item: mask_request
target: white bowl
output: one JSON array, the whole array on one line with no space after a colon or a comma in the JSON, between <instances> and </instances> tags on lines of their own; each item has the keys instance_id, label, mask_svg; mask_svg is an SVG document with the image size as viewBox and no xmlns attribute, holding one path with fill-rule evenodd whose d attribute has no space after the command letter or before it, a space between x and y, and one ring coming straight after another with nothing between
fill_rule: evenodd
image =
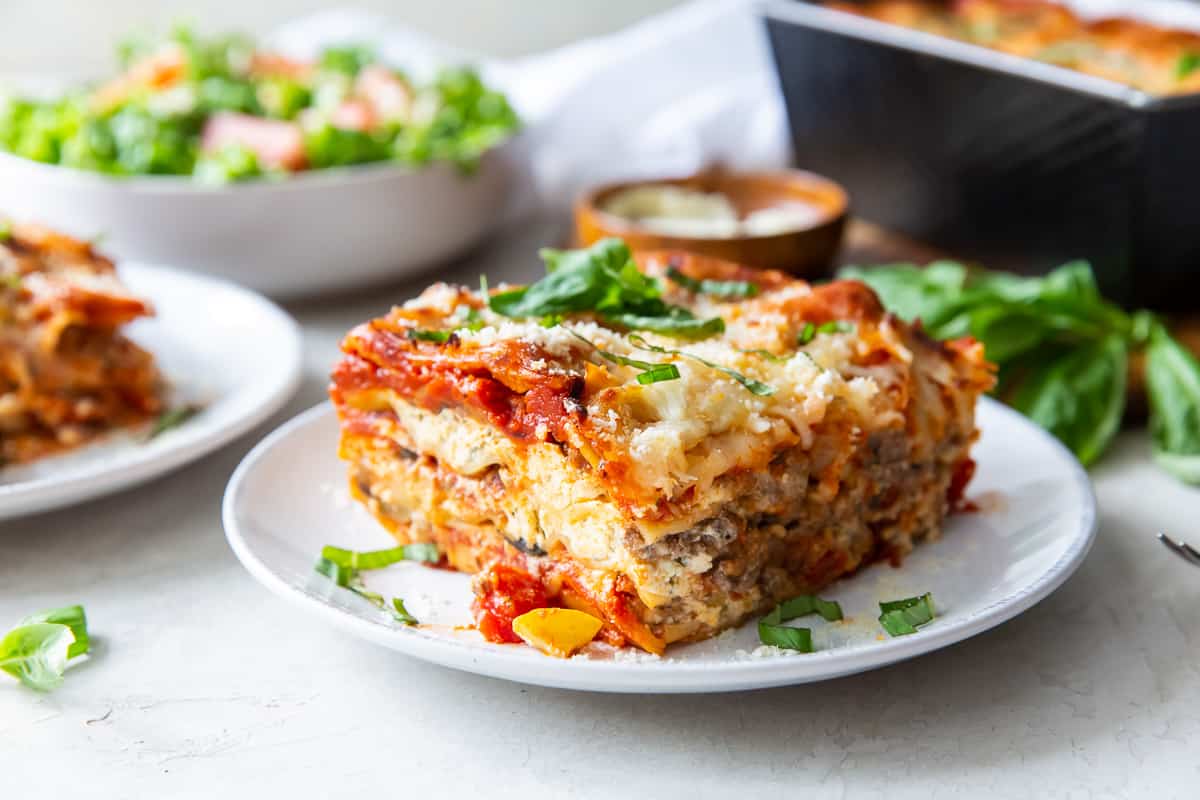
<instances>
[{"instance_id":1,"label":"white bowl","mask_svg":"<svg viewBox=\"0 0 1200 800\"><path fill-rule=\"evenodd\" d=\"M464 176L451 164L440 162L418 169L388 163L310 171L279 180L208 186L177 176L116 177L36 162L0 152L0 214L24 221L40 222L83 238L103 237L103 250L117 259L170 264L224 278L277 297L290 297L383 282L461 255L494 229L516 174L517 148L513 140L486 153L477 172Z\"/></svg>"}]
</instances>

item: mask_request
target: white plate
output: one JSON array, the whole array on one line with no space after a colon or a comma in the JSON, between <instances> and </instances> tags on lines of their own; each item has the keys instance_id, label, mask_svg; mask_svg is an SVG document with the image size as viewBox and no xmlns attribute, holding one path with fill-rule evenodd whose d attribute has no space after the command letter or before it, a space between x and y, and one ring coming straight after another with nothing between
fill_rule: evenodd
<instances>
[{"instance_id":1,"label":"white plate","mask_svg":"<svg viewBox=\"0 0 1200 800\"><path fill-rule=\"evenodd\" d=\"M0 208L11 218L39 222L87 240L103 233L106 251L120 262L163 263L224 278L277 297L306 295L392 281L464 253L495 228L519 167L520 144L513 140L485 154L478 170L469 177L444 161L416 169L390 163L310 171L276 181L265 180L217 186L200 184L185 176L117 177L31 161L0 152Z\"/></svg>"},{"instance_id":2,"label":"white plate","mask_svg":"<svg viewBox=\"0 0 1200 800\"><path fill-rule=\"evenodd\" d=\"M145 432L115 434L72 452L0 470L0 519L58 508L144 482L207 454L253 427L279 409L295 392L301 373L301 341L298 327L287 314L262 297L228 283L176 271L132 263L119 266L120 275L132 291L152 301L157 316L129 325L129 336L152 352L171 387L170 404L201 403L205 408L183 424L147 441Z\"/></svg>"},{"instance_id":3,"label":"white plate","mask_svg":"<svg viewBox=\"0 0 1200 800\"><path fill-rule=\"evenodd\" d=\"M625 692L719 692L809 682L859 672L923 654L980 633L1028 609L1060 585L1079 566L1093 540L1097 514L1089 479L1076 460L1052 437L1015 412L989 399L978 407L983 436L974 452L980 467L968 493L984 510L952 517L941 540L917 548L900 569L877 564L821 593L841 603L848 620L839 624L810 621L818 653L758 655L756 625L750 624L706 642L670 648L666 658L599 647L597 656L554 659L522 645L490 645L475 631L454 628L469 624L469 579L465 575L408 564L365 574L368 586L387 595L403 597L409 610L426 625L410 629L397 624L363 600L311 571L323 545L368 549L389 546L390 538L345 492L345 466L336 459L337 424L332 409L325 404L305 412L271 434L248 455L231 478L222 507L225 530L233 550L252 575L272 591L349 632L416 657L455 668L521 682L574 689ZM888 639L877 625L878 602L920 594L931 590L940 616L914 635Z\"/></svg>"}]
</instances>

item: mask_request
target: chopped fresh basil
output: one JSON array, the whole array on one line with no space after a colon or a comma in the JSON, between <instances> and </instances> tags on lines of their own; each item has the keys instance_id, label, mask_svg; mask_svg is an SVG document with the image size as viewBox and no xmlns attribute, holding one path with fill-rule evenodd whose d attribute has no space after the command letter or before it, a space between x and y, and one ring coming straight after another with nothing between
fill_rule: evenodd
<instances>
[{"instance_id":1,"label":"chopped fresh basil","mask_svg":"<svg viewBox=\"0 0 1200 800\"><path fill-rule=\"evenodd\" d=\"M575 332L567 329L571 335L593 348L597 355L611 363L636 369L643 371L637 377L638 382L644 385L680 378L680 374L676 366L669 363L661 364L634 359L607 351L600 348L586 338ZM647 375L654 375L654 378L646 378Z\"/></svg>"},{"instance_id":2,"label":"chopped fresh basil","mask_svg":"<svg viewBox=\"0 0 1200 800\"><path fill-rule=\"evenodd\" d=\"M392 600L392 611L393 615L398 621L408 625L413 625L420 624L418 620L408 612L402 599L395 596Z\"/></svg>"},{"instance_id":3,"label":"chopped fresh basil","mask_svg":"<svg viewBox=\"0 0 1200 800\"><path fill-rule=\"evenodd\" d=\"M485 327L485 323L479 310L468 306L460 306L456 311L455 318L460 323L459 328L474 332L480 330Z\"/></svg>"},{"instance_id":4,"label":"chopped fresh basil","mask_svg":"<svg viewBox=\"0 0 1200 800\"><path fill-rule=\"evenodd\" d=\"M791 354L775 354L768 350L759 348L760 349L739 349L739 352L759 356L773 362L784 362L790 360L792 356Z\"/></svg>"},{"instance_id":5,"label":"chopped fresh basil","mask_svg":"<svg viewBox=\"0 0 1200 800\"><path fill-rule=\"evenodd\" d=\"M924 595L886 602L881 602L879 621L887 633L893 637L915 633L917 628L930 622L935 617L932 595L926 592Z\"/></svg>"},{"instance_id":6,"label":"chopped fresh basil","mask_svg":"<svg viewBox=\"0 0 1200 800\"><path fill-rule=\"evenodd\" d=\"M87 653L90 645L85 614L81 605L43 611L28 616L0 640L0 670L6 672L34 690L47 691L61 684L68 660Z\"/></svg>"},{"instance_id":7,"label":"chopped fresh basil","mask_svg":"<svg viewBox=\"0 0 1200 800\"><path fill-rule=\"evenodd\" d=\"M438 343L444 343L448 342L453 332L448 330L433 330L409 328L406 332L407 338L414 341L422 341Z\"/></svg>"},{"instance_id":8,"label":"chopped fresh basil","mask_svg":"<svg viewBox=\"0 0 1200 800\"><path fill-rule=\"evenodd\" d=\"M747 298L756 296L760 291L756 284L746 281L719 281L707 279L698 280L687 275L674 267L669 267L667 274L668 278L692 293L713 295L719 297L728 297Z\"/></svg>"},{"instance_id":9,"label":"chopped fresh basil","mask_svg":"<svg viewBox=\"0 0 1200 800\"><path fill-rule=\"evenodd\" d=\"M1185 53L1180 56L1176 63L1175 75L1178 80L1184 79L1200 68L1200 52L1191 51Z\"/></svg>"},{"instance_id":10,"label":"chopped fresh basil","mask_svg":"<svg viewBox=\"0 0 1200 800\"><path fill-rule=\"evenodd\" d=\"M799 345L806 345L814 339L816 332L816 326L811 322L806 322L802 327L799 334L798 333L797 341Z\"/></svg>"},{"instance_id":11,"label":"chopped fresh basil","mask_svg":"<svg viewBox=\"0 0 1200 800\"><path fill-rule=\"evenodd\" d=\"M651 344L638 334L630 334L628 338L632 344L640 349L658 353L676 355L694 360L712 369L722 372L737 382L753 394L760 396L768 396L774 394L776 389L733 370L684 351L664 348Z\"/></svg>"},{"instance_id":12,"label":"chopped fresh basil","mask_svg":"<svg viewBox=\"0 0 1200 800\"><path fill-rule=\"evenodd\" d=\"M827 621L839 621L843 619L843 613L839 603L835 601L828 601L814 595L799 595L783 602L778 607L781 613L781 619L785 621L791 619L812 614L818 614Z\"/></svg>"},{"instance_id":13,"label":"chopped fresh basil","mask_svg":"<svg viewBox=\"0 0 1200 800\"><path fill-rule=\"evenodd\" d=\"M762 644L805 653L814 652L811 629L802 627L793 627L767 622L768 618L764 618L758 624L759 639Z\"/></svg>"},{"instance_id":14,"label":"chopped fresh basil","mask_svg":"<svg viewBox=\"0 0 1200 800\"><path fill-rule=\"evenodd\" d=\"M11 223L6 220L0 220L0 243L7 241L11 236Z\"/></svg>"},{"instance_id":15,"label":"chopped fresh basil","mask_svg":"<svg viewBox=\"0 0 1200 800\"><path fill-rule=\"evenodd\" d=\"M382 595L366 588L361 579L360 570L382 568L403 560L413 560L436 562L440 557L435 546L427 543L415 543L377 551L356 552L326 545L314 567L315 571L327 577L336 585L355 593L381 610L387 611L398 621L407 625L419 624L416 618L407 612L401 598L393 598L391 604L387 603Z\"/></svg>"},{"instance_id":16,"label":"chopped fresh basil","mask_svg":"<svg viewBox=\"0 0 1200 800\"><path fill-rule=\"evenodd\" d=\"M841 321L828 321L816 327L816 332L828 334L837 333L852 333L855 329L852 323Z\"/></svg>"},{"instance_id":17,"label":"chopped fresh basil","mask_svg":"<svg viewBox=\"0 0 1200 800\"><path fill-rule=\"evenodd\" d=\"M828 601L813 595L799 595L776 605L770 612L759 621L758 626L760 641L764 644L807 653L813 652L811 630L807 628L784 626L783 622L812 614L818 614L831 623L844 619L840 604L834 601Z\"/></svg>"},{"instance_id":18,"label":"chopped fresh basil","mask_svg":"<svg viewBox=\"0 0 1200 800\"><path fill-rule=\"evenodd\" d=\"M664 303L658 282L640 272L627 245L619 239L610 238L599 241L587 249L565 251L545 249L540 252L546 266L547 276L529 286L498 293L488 297L491 311L513 318L538 318L582 312L593 312L607 323L633 330L647 330L678 338L697 339L709 337L725 331L722 318L699 319L687 309Z\"/></svg>"},{"instance_id":19,"label":"chopped fresh basil","mask_svg":"<svg viewBox=\"0 0 1200 800\"><path fill-rule=\"evenodd\" d=\"M203 410L203 406L196 404L188 404L168 409L159 416L147 436L147 442L170 430L181 426L198 413Z\"/></svg>"},{"instance_id":20,"label":"chopped fresh basil","mask_svg":"<svg viewBox=\"0 0 1200 800\"><path fill-rule=\"evenodd\" d=\"M341 567L357 570L370 570L383 568L405 560L435 563L441 558L436 545L430 543L412 543L392 548L370 551L354 551L326 545L321 552L321 558Z\"/></svg>"},{"instance_id":21,"label":"chopped fresh basil","mask_svg":"<svg viewBox=\"0 0 1200 800\"><path fill-rule=\"evenodd\" d=\"M673 364L660 364L647 371L640 373L637 377L638 384L646 385L665 381L674 380L680 378L680 374L677 367Z\"/></svg>"}]
</instances>

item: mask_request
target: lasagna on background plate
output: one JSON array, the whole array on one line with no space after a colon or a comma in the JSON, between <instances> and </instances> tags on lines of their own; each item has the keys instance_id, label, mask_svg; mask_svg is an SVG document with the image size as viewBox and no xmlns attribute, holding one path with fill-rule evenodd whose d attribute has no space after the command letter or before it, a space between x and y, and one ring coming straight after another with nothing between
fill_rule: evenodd
<instances>
[{"instance_id":1,"label":"lasagna on background plate","mask_svg":"<svg viewBox=\"0 0 1200 800\"><path fill-rule=\"evenodd\" d=\"M877 559L899 562L920 540L934 537L970 475L976 399L993 384L992 371L973 340L938 343L884 311L871 289L853 280L813 286L778 272L762 272L688 254L644 254L634 263L622 244L609 239L588 251L548 252L548 276L533 287L467 288L438 284L385 316L358 326L346 336L330 390L341 424L340 456L349 462L351 492L403 543L433 542L453 568L474 573L476 626L491 641L518 641L511 620L530 609L554 605L583 611L603 621L600 640L659 653L670 643L705 639L797 594L815 591Z\"/></svg>"},{"instance_id":2,"label":"lasagna on background plate","mask_svg":"<svg viewBox=\"0 0 1200 800\"><path fill-rule=\"evenodd\" d=\"M118 280L112 262L95 253L90 244L32 225L7 224L0 217L0 465L22 463L85 443L113 429L144 423L160 412L162 381L152 356L120 333L122 325L153 313L147 302L131 294Z\"/></svg>"}]
</instances>

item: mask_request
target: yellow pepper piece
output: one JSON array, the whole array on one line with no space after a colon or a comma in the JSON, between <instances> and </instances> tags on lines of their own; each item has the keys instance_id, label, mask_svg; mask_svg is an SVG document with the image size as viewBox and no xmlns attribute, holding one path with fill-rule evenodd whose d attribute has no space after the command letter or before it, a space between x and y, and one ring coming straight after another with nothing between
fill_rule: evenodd
<instances>
[{"instance_id":1,"label":"yellow pepper piece","mask_svg":"<svg viewBox=\"0 0 1200 800\"><path fill-rule=\"evenodd\" d=\"M515 618L512 623L512 631L528 644L550 655L565 658L593 640L603 625L602 621L589 614L569 608L543 608L530 611Z\"/></svg>"}]
</instances>

